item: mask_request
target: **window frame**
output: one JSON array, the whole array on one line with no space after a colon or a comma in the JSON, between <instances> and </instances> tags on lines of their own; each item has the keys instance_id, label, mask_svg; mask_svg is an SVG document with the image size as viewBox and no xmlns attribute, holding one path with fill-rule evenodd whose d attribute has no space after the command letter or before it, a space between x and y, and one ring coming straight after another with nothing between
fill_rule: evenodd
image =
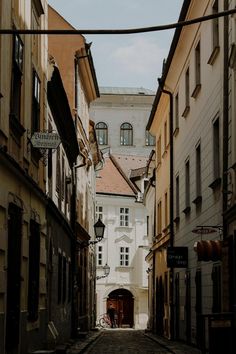
<instances>
[{"instance_id":1,"label":"window frame","mask_svg":"<svg viewBox=\"0 0 236 354\"><path fill-rule=\"evenodd\" d=\"M130 123L126 122L124 123L122 123L120 127L120 145L123 146L133 146L133 127Z\"/></svg>"},{"instance_id":2,"label":"window frame","mask_svg":"<svg viewBox=\"0 0 236 354\"><path fill-rule=\"evenodd\" d=\"M121 246L120 249L119 256L120 254L119 266L122 267L129 267L130 263L130 249L129 247Z\"/></svg>"},{"instance_id":3,"label":"window frame","mask_svg":"<svg viewBox=\"0 0 236 354\"><path fill-rule=\"evenodd\" d=\"M122 227L129 227L130 221L130 209L127 207L120 207L119 220L119 226Z\"/></svg>"},{"instance_id":4,"label":"window frame","mask_svg":"<svg viewBox=\"0 0 236 354\"><path fill-rule=\"evenodd\" d=\"M107 145L108 143L108 127L106 123L104 122L98 122L95 127L97 139L99 145Z\"/></svg>"}]
</instances>

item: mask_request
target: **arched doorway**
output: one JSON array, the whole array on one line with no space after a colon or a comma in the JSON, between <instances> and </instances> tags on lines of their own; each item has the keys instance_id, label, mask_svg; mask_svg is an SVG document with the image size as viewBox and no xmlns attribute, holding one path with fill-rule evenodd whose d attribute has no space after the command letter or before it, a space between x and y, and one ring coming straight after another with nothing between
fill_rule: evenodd
<instances>
[{"instance_id":1,"label":"arched doorway","mask_svg":"<svg viewBox=\"0 0 236 354\"><path fill-rule=\"evenodd\" d=\"M113 291L108 295L107 302L107 308L112 304L116 311L116 318L117 326L120 328L125 328L127 327L132 328L134 324L134 301L133 296L131 292L125 289L118 289Z\"/></svg>"}]
</instances>

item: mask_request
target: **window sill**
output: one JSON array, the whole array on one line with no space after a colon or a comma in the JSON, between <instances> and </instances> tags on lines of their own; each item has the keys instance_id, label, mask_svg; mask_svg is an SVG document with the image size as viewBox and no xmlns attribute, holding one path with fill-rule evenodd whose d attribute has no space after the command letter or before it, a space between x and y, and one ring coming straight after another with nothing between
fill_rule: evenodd
<instances>
[{"instance_id":1,"label":"window sill","mask_svg":"<svg viewBox=\"0 0 236 354\"><path fill-rule=\"evenodd\" d=\"M182 117L186 118L188 115L190 111L190 107L188 104L185 108L183 114L182 112Z\"/></svg>"},{"instance_id":2,"label":"window sill","mask_svg":"<svg viewBox=\"0 0 236 354\"><path fill-rule=\"evenodd\" d=\"M134 267L128 266L118 266L117 265L116 270L128 270L128 271L132 269L134 269Z\"/></svg>"},{"instance_id":3,"label":"window sill","mask_svg":"<svg viewBox=\"0 0 236 354\"><path fill-rule=\"evenodd\" d=\"M197 83L192 93L191 97L196 98L198 95L201 89L201 84L199 83L198 85Z\"/></svg>"},{"instance_id":4,"label":"window sill","mask_svg":"<svg viewBox=\"0 0 236 354\"><path fill-rule=\"evenodd\" d=\"M176 216L173 221L174 221L174 223L178 224L180 221L180 217L178 216Z\"/></svg>"},{"instance_id":5,"label":"window sill","mask_svg":"<svg viewBox=\"0 0 236 354\"><path fill-rule=\"evenodd\" d=\"M213 190L215 190L219 188L221 184L221 178L219 177L215 179L208 187L212 189Z\"/></svg>"},{"instance_id":6,"label":"window sill","mask_svg":"<svg viewBox=\"0 0 236 354\"><path fill-rule=\"evenodd\" d=\"M179 127L176 127L173 133L173 136L176 137L178 135L179 131Z\"/></svg>"},{"instance_id":7,"label":"window sill","mask_svg":"<svg viewBox=\"0 0 236 354\"><path fill-rule=\"evenodd\" d=\"M202 196L200 195L196 197L192 202L193 203L196 205L197 205L201 204L202 200Z\"/></svg>"},{"instance_id":8,"label":"window sill","mask_svg":"<svg viewBox=\"0 0 236 354\"><path fill-rule=\"evenodd\" d=\"M184 214L187 215L190 213L191 209L190 205L189 207L188 205L183 211Z\"/></svg>"},{"instance_id":9,"label":"window sill","mask_svg":"<svg viewBox=\"0 0 236 354\"><path fill-rule=\"evenodd\" d=\"M220 47L219 46L215 46L213 50L207 63L207 64L212 65L214 64L216 57L217 57L220 50Z\"/></svg>"}]
</instances>

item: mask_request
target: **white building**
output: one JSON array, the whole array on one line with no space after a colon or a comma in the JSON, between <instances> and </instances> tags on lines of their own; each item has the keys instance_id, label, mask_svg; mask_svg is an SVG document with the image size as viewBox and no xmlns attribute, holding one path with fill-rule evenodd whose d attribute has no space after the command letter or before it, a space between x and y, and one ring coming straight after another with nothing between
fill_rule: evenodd
<instances>
[{"instance_id":1,"label":"white building","mask_svg":"<svg viewBox=\"0 0 236 354\"><path fill-rule=\"evenodd\" d=\"M145 257L148 252L147 230L147 216L146 209L142 203L144 186L145 168L150 152L155 144L155 140L146 130L146 126L154 98L154 92L143 88L111 87L100 87L100 98L94 101L90 107L90 115L95 124L98 143L102 151L106 156L106 152L112 155L105 158L105 166L97 179L97 212L101 212L106 228L106 236L102 244L97 245L97 275L101 276L103 272L102 268L107 262L110 267L110 275L106 278L101 278L97 283L97 313L98 317L107 310L107 305L112 302L117 311L117 322L120 327L128 326L138 328L146 328L148 313L147 268Z\"/></svg>"},{"instance_id":2,"label":"white building","mask_svg":"<svg viewBox=\"0 0 236 354\"><path fill-rule=\"evenodd\" d=\"M148 304L147 299L148 289L145 257L148 251L147 229L146 218L146 210L143 204L137 200L137 190L132 182L126 176L117 161L121 161L121 157L111 156L105 157L105 164L97 179L97 202L96 206L97 216L101 218L106 227L103 241L97 245L97 277L101 279L97 279L97 312L98 320L100 315L106 313L108 305L112 303L116 310L118 327L129 327L138 329L142 329L146 328L148 315ZM107 263L110 267L110 272L107 277L103 277L103 266ZM139 164L140 162L138 157L125 157L126 164L130 165L129 159Z\"/></svg>"},{"instance_id":3,"label":"white building","mask_svg":"<svg viewBox=\"0 0 236 354\"><path fill-rule=\"evenodd\" d=\"M91 103L90 110L91 119L96 123L97 138L101 149L103 150L108 147L111 149L112 153L116 153L125 155L129 154L143 156L148 156L153 145L155 145L155 141L146 130L146 125L151 109L155 94L153 91L144 88L110 87L99 87L100 93L100 98Z\"/></svg>"}]
</instances>

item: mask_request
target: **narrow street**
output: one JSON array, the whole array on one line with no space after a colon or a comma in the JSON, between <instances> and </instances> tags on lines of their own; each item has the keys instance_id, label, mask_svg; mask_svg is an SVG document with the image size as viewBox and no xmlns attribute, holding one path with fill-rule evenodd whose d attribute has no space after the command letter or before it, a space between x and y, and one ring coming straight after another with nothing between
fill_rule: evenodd
<instances>
[{"instance_id":1,"label":"narrow street","mask_svg":"<svg viewBox=\"0 0 236 354\"><path fill-rule=\"evenodd\" d=\"M156 353L160 354L169 353L171 352L164 348L162 346L145 336L143 331L136 330L122 329L116 329L114 330L105 330L102 334L84 353L97 354L105 354L118 353L129 354L140 353L144 354L149 353Z\"/></svg>"}]
</instances>

